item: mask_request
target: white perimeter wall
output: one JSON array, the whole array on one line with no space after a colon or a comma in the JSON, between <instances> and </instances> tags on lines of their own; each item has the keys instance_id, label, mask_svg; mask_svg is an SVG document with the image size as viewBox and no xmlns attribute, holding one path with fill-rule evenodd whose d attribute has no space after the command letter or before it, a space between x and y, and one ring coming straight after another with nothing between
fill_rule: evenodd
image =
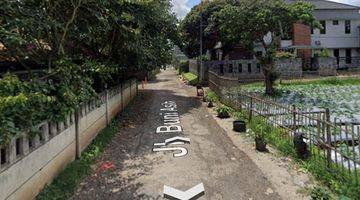
<instances>
[{"instance_id":1,"label":"white perimeter wall","mask_svg":"<svg viewBox=\"0 0 360 200\"><path fill-rule=\"evenodd\" d=\"M103 93L100 100L95 100L83 105L80 110L79 121L79 141L78 146L76 140L76 134L75 115L69 116L65 122L59 123L53 123L45 122L39 125L42 137L37 136L30 139L25 135L19 136L20 146L16 144L16 137L12 140L10 146L0 148L6 149L6 164L0 165L0 199L14 199L18 200L34 199L44 186L52 181L67 165L75 159L77 146L82 152L91 142L96 137L100 130L106 127L106 112L108 116L109 121L114 117L136 96L137 90L137 85L135 80L132 81L112 89L108 93L108 105L107 103L108 113L106 110L106 94ZM21 154L16 155L16 146L21 150ZM33 147L29 148L29 140L33 142Z\"/></svg>"}]
</instances>

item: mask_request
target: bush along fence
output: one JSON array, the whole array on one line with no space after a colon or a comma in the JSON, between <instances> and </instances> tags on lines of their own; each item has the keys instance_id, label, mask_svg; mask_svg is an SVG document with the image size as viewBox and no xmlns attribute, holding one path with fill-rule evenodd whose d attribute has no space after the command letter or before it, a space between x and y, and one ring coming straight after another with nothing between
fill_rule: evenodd
<instances>
[{"instance_id":1,"label":"bush along fence","mask_svg":"<svg viewBox=\"0 0 360 200\"><path fill-rule=\"evenodd\" d=\"M68 163L81 156L81 152L86 148L97 135L101 129L105 128L109 123L111 119L124 109L137 94L137 84L136 80L132 80L105 91L99 95L100 98L95 99L79 106L76 112L68 116L64 122L58 122L46 121L38 125L39 133L32 137L24 133L12 138L10 143L6 146L0 146L0 199L33 199L45 185L51 182L59 172L63 170Z\"/></svg>"},{"instance_id":2,"label":"bush along fence","mask_svg":"<svg viewBox=\"0 0 360 200\"><path fill-rule=\"evenodd\" d=\"M318 171L322 166L332 178L322 177L327 181L337 180L336 189L343 187L342 192L349 196L360 200L360 126L353 124L346 124L336 119L331 120L329 109L319 110L303 110L290 105L283 105L273 101L271 98L260 96L254 96L238 90L230 91L226 91L222 90L222 101L245 113L250 121L254 117L262 117L272 126L284 130L286 137L291 141L291 145L296 151L298 158L316 160L319 165L315 167ZM331 185L332 183L324 183Z\"/></svg>"}]
</instances>

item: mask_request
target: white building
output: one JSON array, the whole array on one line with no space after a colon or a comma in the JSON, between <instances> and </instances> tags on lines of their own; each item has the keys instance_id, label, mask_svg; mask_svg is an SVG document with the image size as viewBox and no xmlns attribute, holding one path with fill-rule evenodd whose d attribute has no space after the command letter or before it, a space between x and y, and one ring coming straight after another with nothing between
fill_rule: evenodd
<instances>
[{"instance_id":1,"label":"white building","mask_svg":"<svg viewBox=\"0 0 360 200\"><path fill-rule=\"evenodd\" d=\"M311 36L313 55L322 49L327 49L330 51L330 55L338 58L339 65L344 66L359 65L360 61L360 7L343 3L339 3L327 0L305 0L315 6L314 16L322 25L325 28L321 30L318 29L312 30ZM287 0L287 2L292 3L297 0Z\"/></svg>"}]
</instances>

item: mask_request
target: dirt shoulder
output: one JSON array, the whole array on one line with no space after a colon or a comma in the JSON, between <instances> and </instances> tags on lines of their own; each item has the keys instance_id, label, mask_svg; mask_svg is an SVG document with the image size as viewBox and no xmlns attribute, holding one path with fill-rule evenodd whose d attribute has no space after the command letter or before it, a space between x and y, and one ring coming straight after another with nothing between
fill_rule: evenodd
<instances>
[{"instance_id":1,"label":"dirt shoulder","mask_svg":"<svg viewBox=\"0 0 360 200\"><path fill-rule=\"evenodd\" d=\"M300 168L293 162L291 158L281 156L277 150L271 147L268 147L269 152L265 153L262 153L255 150L254 139L246 133L238 133L232 130L232 123L234 119L230 118L226 119L221 119L216 116L217 114L215 110L207 107L207 110L211 116L226 133L226 137L228 137L238 149L245 153L257 166L271 183L274 186L274 190L280 195L282 199L311 199L307 191L312 188L316 184L313 177ZM206 106L204 102L202 106Z\"/></svg>"}]
</instances>

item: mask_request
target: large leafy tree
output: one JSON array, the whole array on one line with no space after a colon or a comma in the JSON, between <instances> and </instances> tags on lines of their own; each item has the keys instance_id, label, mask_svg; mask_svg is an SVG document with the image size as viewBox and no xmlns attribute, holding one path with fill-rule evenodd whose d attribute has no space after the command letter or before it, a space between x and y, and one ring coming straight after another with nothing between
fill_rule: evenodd
<instances>
[{"instance_id":1,"label":"large leafy tree","mask_svg":"<svg viewBox=\"0 0 360 200\"><path fill-rule=\"evenodd\" d=\"M176 18L171 12L171 6L168 0L129 1L125 0L58 0L54 1L36 0L23 0L19 1L8 0L0 2L0 41L7 49L4 53L19 62L28 59L51 66L52 61L66 56L76 60L84 60L89 59L99 61L108 61L118 64L120 68L140 68L149 69L168 63L171 51L171 41L178 42L177 35Z\"/></svg>"},{"instance_id":2,"label":"large leafy tree","mask_svg":"<svg viewBox=\"0 0 360 200\"><path fill-rule=\"evenodd\" d=\"M213 17L216 13L220 11L226 7L226 5L236 5L239 3L235 0L215 0L213 1L203 1L198 5L192 8L192 9L180 23L180 33L182 41L183 52L189 57L192 58L196 57L200 55L200 33L201 19L202 21L202 27L201 27L203 34L203 47L204 53L209 49L213 48L219 40L219 24L214 22L215 19Z\"/></svg>"},{"instance_id":3,"label":"large leafy tree","mask_svg":"<svg viewBox=\"0 0 360 200\"><path fill-rule=\"evenodd\" d=\"M177 28L177 20L171 9L170 0L145 0L141 1L121 0L2 0L0 4L0 60L5 58L21 65L29 71L31 81L22 81L10 74L0 80L0 91L15 87L11 92L0 94L0 144L4 141L8 140L8 136L20 129L28 128L45 119L63 120L66 115L72 112L78 103L86 101L95 96L95 91L100 92L106 85L110 87L122 81L138 71L147 72L171 62L173 53L172 46L179 43ZM30 64L50 70L44 75L39 76L31 74L32 70ZM47 106L38 106L39 102Z\"/></svg>"},{"instance_id":4,"label":"large leafy tree","mask_svg":"<svg viewBox=\"0 0 360 200\"><path fill-rule=\"evenodd\" d=\"M281 38L288 37L294 23L299 22L314 27L319 27L312 13L314 8L311 4L303 2L297 2L293 4L287 4L282 0L274 0L270 1L264 0L244 0L238 5L228 5L219 12L217 12L215 17L219 25L221 36L221 40L225 43L238 43L250 50L254 50L254 43L262 43L262 45L265 49L265 55L257 58L260 60L265 78L266 94L272 95L274 91L273 86L277 76L275 72L274 61L276 52L280 46L279 42ZM271 35L271 40L269 42L265 42L264 37L266 35Z\"/></svg>"},{"instance_id":5,"label":"large leafy tree","mask_svg":"<svg viewBox=\"0 0 360 200\"><path fill-rule=\"evenodd\" d=\"M313 12L314 7L311 4L303 2L297 2L293 4L287 4L282 0L244 0L236 1L226 0L224 1L217 0L209 2L204 2L190 12L185 18L182 23L181 30L182 35L185 39L184 48L187 53L193 57L197 56L196 49L198 49L199 33L200 28L199 23L201 10L205 16L204 31L205 50L214 48L214 43L221 41L224 46L240 45L252 53L255 44L260 43L264 46L266 54L262 57L258 57L262 64L263 72L265 76L266 90L267 95L274 92L273 84L276 78L274 67L275 54L279 47L279 38L289 38L291 34L293 23L299 22L313 27L320 28L319 23L314 19ZM273 39L270 43L266 43L263 39L265 35L271 35Z\"/></svg>"}]
</instances>

